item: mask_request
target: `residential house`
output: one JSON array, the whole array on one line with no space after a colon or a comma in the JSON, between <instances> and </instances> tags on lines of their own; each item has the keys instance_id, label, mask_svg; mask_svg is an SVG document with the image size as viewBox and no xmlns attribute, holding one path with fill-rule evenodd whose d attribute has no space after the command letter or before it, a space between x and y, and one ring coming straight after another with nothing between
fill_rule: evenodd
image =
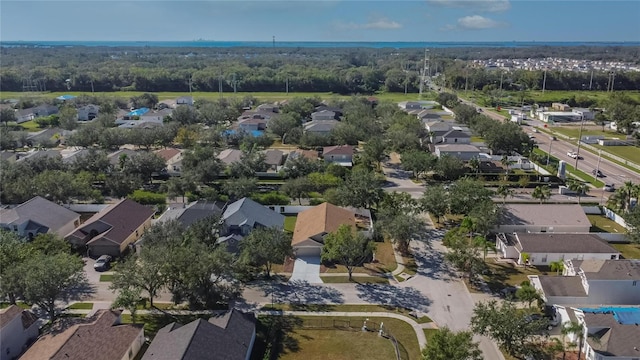
<instances>
[{"instance_id":1,"label":"residential house","mask_svg":"<svg viewBox=\"0 0 640 360\"><path fill-rule=\"evenodd\" d=\"M308 159L313 161L317 161L319 160L318 151L312 150L297 149L289 153L285 162L285 166L289 166L287 165L292 161L301 157L304 157Z\"/></svg>"},{"instance_id":2,"label":"residential house","mask_svg":"<svg viewBox=\"0 0 640 360\"><path fill-rule=\"evenodd\" d=\"M591 224L584 211L580 205L576 204L508 204L503 207L503 216L494 231L507 233L520 232L528 232L537 233L541 232L558 233L589 233Z\"/></svg>"},{"instance_id":3,"label":"residential house","mask_svg":"<svg viewBox=\"0 0 640 360\"><path fill-rule=\"evenodd\" d=\"M237 125L238 129L245 132L263 131L267 128L268 120L263 115L259 114L255 114L251 117L239 121Z\"/></svg>"},{"instance_id":4,"label":"residential house","mask_svg":"<svg viewBox=\"0 0 640 360\"><path fill-rule=\"evenodd\" d=\"M276 228L283 229L285 217L266 207L248 198L243 198L228 205L225 209L222 216L223 222L223 228L221 235L237 234L244 236L248 235L254 228Z\"/></svg>"},{"instance_id":5,"label":"residential house","mask_svg":"<svg viewBox=\"0 0 640 360\"><path fill-rule=\"evenodd\" d=\"M241 150L235 149L225 149L220 152L217 156L218 159L223 163L228 166L229 165L236 162L240 162L243 154Z\"/></svg>"},{"instance_id":6,"label":"residential house","mask_svg":"<svg viewBox=\"0 0 640 360\"><path fill-rule=\"evenodd\" d=\"M336 128L340 123L339 121L335 120L314 120L303 124L303 130L305 133L309 133L322 136L325 136L330 134L332 130Z\"/></svg>"},{"instance_id":7,"label":"residential house","mask_svg":"<svg viewBox=\"0 0 640 360\"><path fill-rule=\"evenodd\" d=\"M398 103L398 105L401 109L406 111L409 110L414 110L418 109L418 110L422 109L422 106L420 102L412 101L404 101L406 102L402 102Z\"/></svg>"},{"instance_id":8,"label":"residential house","mask_svg":"<svg viewBox=\"0 0 640 360\"><path fill-rule=\"evenodd\" d=\"M33 108L32 109L32 110L36 118L40 117L44 117L52 115L57 114L59 111L58 107L53 105L47 104L42 104Z\"/></svg>"},{"instance_id":9,"label":"residential house","mask_svg":"<svg viewBox=\"0 0 640 360\"><path fill-rule=\"evenodd\" d=\"M559 122L574 122L581 121L581 115L571 112L562 112L564 111L557 112L553 112L543 111L538 113L538 119L544 122L550 123Z\"/></svg>"},{"instance_id":10,"label":"residential house","mask_svg":"<svg viewBox=\"0 0 640 360\"><path fill-rule=\"evenodd\" d=\"M69 149L64 149L60 151L62 158L63 163L68 164L73 164L77 159L81 159L90 154L97 151L93 149L83 149L77 150L77 148L67 148Z\"/></svg>"},{"instance_id":11,"label":"residential house","mask_svg":"<svg viewBox=\"0 0 640 360\"><path fill-rule=\"evenodd\" d=\"M320 110L322 111L317 111L312 113L311 116L312 121L317 120L315 121L332 120L336 120L337 116L335 112L328 110Z\"/></svg>"},{"instance_id":12,"label":"residential house","mask_svg":"<svg viewBox=\"0 0 640 360\"><path fill-rule=\"evenodd\" d=\"M266 104L262 104L256 107L256 111L263 113L279 113L279 107L277 104L273 104L265 103Z\"/></svg>"},{"instance_id":13,"label":"residential house","mask_svg":"<svg viewBox=\"0 0 640 360\"><path fill-rule=\"evenodd\" d=\"M468 161L474 158L478 158L480 154L480 150L476 146L468 144L440 144L435 146L435 150L434 152L437 157L441 157L445 155L452 156L464 161Z\"/></svg>"},{"instance_id":14,"label":"residential house","mask_svg":"<svg viewBox=\"0 0 640 360\"><path fill-rule=\"evenodd\" d=\"M174 322L160 329L142 358L142 360L250 360L256 336L256 317L250 313L243 313L235 309L216 314L208 320L198 319L184 325L179 324Z\"/></svg>"},{"instance_id":15,"label":"residential house","mask_svg":"<svg viewBox=\"0 0 640 360\"><path fill-rule=\"evenodd\" d=\"M181 174L182 166L182 152L180 149L172 148L167 148L156 151L156 154L164 160L166 165L166 170L168 174L174 176L178 176Z\"/></svg>"},{"instance_id":16,"label":"residential house","mask_svg":"<svg viewBox=\"0 0 640 360\"><path fill-rule=\"evenodd\" d=\"M68 209L39 196L37 196L13 208L4 208L0 209L0 227L13 232L24 238L32 239L39 234L44 233L49 233L64 236L80 225L80 215Z\"/></svg>"},{"instance_id":17,"label":"residential house","mask_svg":"<svg viewBox=\"0 0 640 360\"><path fill-rule=\"evenodd\" d=\"M62 143L65 137L72 132L58 128L48 128L39 131L28 134L26 140L28 146L39 146L47 148L55 147L58 144Z\"/></svg>"},{"instance_id":18,"label":"residential house","mask_svg":"<svg viewBox=\"0 0 640 360\"><path fill-rule=\"evenodd\" d=\"M145 123L155 123L160 125L164 125L164 119L172 114L172 109L166 109L155 111L148 111L144 113L139 116L139 121Z\"/></svg>"},{"instance_id":19,"label":"residential house","mask_svg":"<svg viewBox=\"0 0 640 360\"><path fill-rule=\"evenodd\" d=\"M194 100L192 96L183 96L176 99L176 105L186 105L193 106L194 104Z\"/></svg>"},{"instance_id":20,"label":"residential house","mask_svg":"<svg viewBox=\"0 0 640 360\"><path fill-rule=\"evenodd\" d=\"M173 207L164 212L161 217L156 220L159 222L176 220L186 229L194 223L200 220L211 217L221 215L225 204L220 202L212 202L204 200L200 200L188 204L183 207Z\"/></svg>"},{"instance_id":21,"label":"residential house","mask_svg":"<svg viewBox=\"0 0 640 360\"><path fill-rule=\"evenodd\" d=\"M600 260L619 259L620 253L606 242L593 234L517 233L502 233L497 235L497 247L501 257L514 260L518 265L525 265L522 254L526 253L530 256L526 265L541 265L548 266L553 262L568 260Z\"/></svg>"},{"instance_id":22,"label":"residential house","mask_svg":"<svg viewBox=\"0 0 640 360\"><path fill-rule=\"evenodd\" d=\"M581 347L586 356L586 360L634 360L640 358L640 313L640 307L598 307L594 308L579 308L574 310L579 324L583 326L583 332L586 336L582 338L583 343Z\"/></svg>"},{"instance_id":23,"label":"residential house","mask_svg":"<svg viewBox=\"0 0 640 360\"><path fill-rule=\"evenodd\" d=\"M269 166L269 170L278 171L280 166L283 164L284 154L282 151L275 149L269 149L264 151L265 157L265 163Z\"/></svg>"},{"instance_id":24,"label":"residential house","mask_svg":"<svg viewBox=\"0 0 640 360\"><path fill-rule=\"evenodd\" d=\"M429 132L442 131L446 132L450 130L451 130L452 126L451 122L441 121L435 120L437 121L429 121L424 123L426 131Z\"/></svg>"},{"instance_id":25,"label":"residential house","mask_svg":"<svg viewBox=\"0 0 640 360\"><path fill-rule=\"evenodd\" d=\"M129 149L121 149L107 155L107 157L109 161L114 168L119 168L123 159L130 157L136 156L138 154L137 151Z\"/></svg>"},{"instance_id":26,"label":"residential house","mask_svg":"<svg viewBox=\"0 0 640 360\"><path fill-rule=\"evenodd\" d=\"M19 162L29 161L34 160L40 158L50 157L55 158L61 158L61 153L57 150L33 150L25 154L17 154L18 158L16 161Z\"/></svg>"},{"instance_id":27,"label":"residential house","mask_svg":"<svg viewBox=\"0 0 640 360\"><path fill-rule=\"evenodd\" d=\"M331 119L334 119L339 120L340 117L343 116L343 111L342 109L337 107L333 107L323 104L320 105L314 108L315 112L329 111L335 113L335 117Z\"/></svg>"},{"instance_id":28,"label":"residential house","mask_svg":"<svg viewBox=\"0 0 640 360\"><path fill-rule=\"evenodd\" d=\"M9 162L10 163L15 163L17 160L17 156L16 152L4 151L0 151L0 160Z\"/></svg>"},{"instance_id":29,"label":"residential house","mask_svg":"<svg viewBox=\"0 0 640 360\"><path fill-rule=\"evenodd\" d=\"M15 111L16 120L17 124L23 123L29 121L34 120L36 116L33 108L29 108L25 109L20 109Z\"/></svg>"},{"instance_id":30,"label":"residential house","mask_svg":"<svg viewBox=\"0 0 640 360\"><path fill-rule=\"evenodd\" d=\"M39 333L38 319L36 315L15 305L12 305L0 311L0 360L11 360L15 359L26 350L29 345L38 337Z\"/></svg>"},{"instance_id":31,"label":"residential house","mask_svg":"<svg viewBox=\"0 0 640 360\"><path fill-rule=\"evenodd\" d=\"M441 143L452 144L471 144L471 135L467 132L460 130L454 128L441 135Z\"/></svg>"},{"instance_id":32,"label":"residential house","mask_svg":"<svg viewBox=\"0 0 640 360\"><path fill-rule=\"evenodd\" d=\"M561 103L552 103L552 109L565 112L567 111L571 111L571 107L567 104Z\"/></svg>"},{"instance_id":33,"label":"residential house","mask_svg":"<svg viewBox=\"0 0 640 360\"><path fill-rule=\"evenodd\" d=\"M128 247L141 237L146 229L151 226L151 219L155 212L151 207L145 206L128 199L123 199L91 217L84 224L74 231L70 233L65 237L73 246L81 248L86 246L90 256L97 257L102 255L121 256L127 251Z\"/></svg>"},{"instance_id":34,"label":"residential house","mask_svg":"<svg viewBox=\"0 0 640 360\"><path fill-rule=\"evenodd\" d=\"M354 212L342 208L325 202L325 203L303 211L299 213L297 217L292 240L292 247L296 256L320 256L322 248L324 244L324 239L327 234L334 232L342 225L346 225L356 228L356 221Z\"/></svg>"},{"instance_id":35,"label":"residential house","mask_svg":"<svg viewBox=\"0 0 640 360\"><path fill-rule=\"evenodd\" d=\"M61 360L76 359L109 360L134 359L145 342L143 324L121 324L121 311L107 310L98 310L94 315L81 320L77 320L76 323L63 330L51 332L39 338L26 352L20 359L25 360Z\"/></svg>"},{"instance_id":36,"label":"residential house","mask_svg":"<svg viewBox=\"0 0 640 360\"><path fill-rule=\"evenodd\" d=\"M350 145L340 145L334 146L324 147L322 157L324 158L325 162L337 164L342 166L351 167L353 164L354 147Z\"/></svg>"},{"instance_id":37,"label":"residential house","mask_svg":"<svg viewBox=\"0 0 640 360\"><path fill-rule=\"evenodd\" d=\"M78 121L90 121L97 117L99 114L99 108L101 108L97 105L92 104L88 104L77 109L78 115Z\"/></svg>"},{"instance_id":38,"label":"residential house","mask_svg":"<svg viewBox=\"0 0 640 360\"><path fill-rule=\"evenodd\" d=\"M564 260L563 276L529 276L530 282L540 293L544 301L548 304L600 304L633 305L640 304L640 260Z\"/></svg>"}]
</instances>

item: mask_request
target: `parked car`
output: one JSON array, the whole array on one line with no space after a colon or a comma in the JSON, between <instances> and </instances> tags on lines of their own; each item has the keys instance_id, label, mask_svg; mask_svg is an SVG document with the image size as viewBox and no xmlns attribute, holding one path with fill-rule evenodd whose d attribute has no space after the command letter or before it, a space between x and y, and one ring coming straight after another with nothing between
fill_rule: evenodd
<instances>
[{"instance_id":1,"label":"parked car","mask_svg":"<svg viewBox=\"0 0 640 360\"><path fill-rule=\"evenodd\" d=\"M544 325L545 323L544 328L547 330L552 330L554 326L558 326L558 322L553 320L553 319L538 313L533 313L531 314L526 316L525 319L526 323L537 321L541 321Z\"/></svg>"},{"instance_id":2,"label":"parked car","mask_svg":"<svg viewBox=\"0 0 640 360\"><path fill-rule=\"evenodd\" d=\"M604 177L604 174L599 170L594 169L593 171L592 169L592 175L595 175L597 177Z\"/></svg>"},{"instance_id":3,"label":"parked car","mask_svg":"<svg viewBox=\"0 0 640 360\"><path fill-rule=\"evenodd\" d=\"M609 192L613 192L615 191L615 187L614 184L606 184L603 188L604 191Z\"/></svg>"},{"instance_id":4,"label":"parked car","mask_svg":"<svg viewBox=\"0 0 640 360\"><path fill-rule=\"evenodd\" d=\"M105 271L109 269L110 268L110 264L112 260L112 257L108 255L102 255L97 259L95 264L94 265L94 269L97 271Z\"/></svg>"},{"instance_id":5,"label":"parked car","mask_svg":"<svg viewBox=\"0 0 640 360\"><path fill-rule=\"evenodd\" d=\"M572 157L570 158L576 159L578 158L578 154L574 151L568 151L567 154L567 156Z\"/></svg>"},{"instance_id":6,"label":"parked car","mask_svg":"<svg viewBox=\"0 0 640 360\"><path fill-rule=\"evenodd\" d=\"M509 286L511 287L507 287L501 290L499 294L501 298L514 298L517 291L517 287Z\"/></svg>"}]
</instances>

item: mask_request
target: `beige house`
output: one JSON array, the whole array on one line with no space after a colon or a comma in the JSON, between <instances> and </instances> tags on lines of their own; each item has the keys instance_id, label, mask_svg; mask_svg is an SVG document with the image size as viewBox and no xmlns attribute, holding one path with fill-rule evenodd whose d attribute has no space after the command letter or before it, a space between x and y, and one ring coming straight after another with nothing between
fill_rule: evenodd
<instances>
[{"instance_id":1,"label":"beige house","mask_svg":"<svg viewBox=\"0 0 640 360\"><path fill-rule=\"evenodd\" d=\"M507 204L504 208L503 217L493 231L506 233L521 232L542 233L546 232L553 233L589 233L591 224L584 211L580 205L576 204Z\"/></svg>"},{"instance_id":2,"label":"beige house","mask_svg":"<svg viewBox=\"0 0 640 360\"><path fill-rule=\"evenodd\" d=\"M103 255L120 256L126 251L130 244L132 244L142 236L145 230L151 226L151 219L155 212L152 208L137 203L128 199L124 199L119 202L108 207L104 210L96 214L88 220L80 227L65 237L73 246L81 248L86 246L89 256L96 257Z\"/></svg>"}]
</instances>

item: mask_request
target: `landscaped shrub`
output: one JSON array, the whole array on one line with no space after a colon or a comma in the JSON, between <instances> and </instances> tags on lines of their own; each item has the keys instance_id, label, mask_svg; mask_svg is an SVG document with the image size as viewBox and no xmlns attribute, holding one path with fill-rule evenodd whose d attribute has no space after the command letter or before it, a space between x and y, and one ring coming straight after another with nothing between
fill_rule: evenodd
<instances>
[{"instance_id":1,"label":"landscaped shrub","mask_svg":"<svg viewBox=\"0 0 640 360\"><path fill-rule=\"evenodd\" d=\"M290 198L282 193L276 192L269 192L267 193L255 193L251 195L251 199L261 204L266 205L290 205Z\"/></svg>"},{"instance_id":2,"label":"landscaped shrub","mask_svg":"<svg viewBox=\"0 0 640 360\"><path fill-rule=\"evenodd\" d=\"M127 197L134 201L144 205L161 205L166 204L166 194L160 193L156 193L148 191L142 190L136 190Z\"/></svg>"}]
</instances>

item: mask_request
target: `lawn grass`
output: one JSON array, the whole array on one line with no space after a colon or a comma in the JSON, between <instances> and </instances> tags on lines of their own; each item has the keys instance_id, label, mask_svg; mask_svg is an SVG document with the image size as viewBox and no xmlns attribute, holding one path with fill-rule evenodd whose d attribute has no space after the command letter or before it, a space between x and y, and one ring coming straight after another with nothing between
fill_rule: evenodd
<instances>
[{"instance_id":1,"label":"lawn grass","mask_svg":"<svg viewBox=\"0 0 640 360\"><path fill-rule=\"evenodd\" d=\"M598 144L593 144L595 147L603 150L603 153L606 152L637 164L640 164L640 147L635 146L631 145L625 146L602 146ZM634 170L637 171L637 169Z\"/></svg>"},{"instance_id":2,"label":"lawn grass","mask_svg":"<svg viewBox=\"0 0 640 360\"><path fill-rule=\"evenodd\" d=\"M376 332L362 332L360 329L366 320L370 329L376 328L380 323L384 323L384 329L395 337L399 343L403 359L420 359L420 352L416 335L412 327L403 321L396 319L386 318L343 317L267 316L260 316L258 320L256 340L251 359L277 358L282 359L359 359L386 360L395 358L394 348L390 340L378 336ZM270 356L265 356L266 343L272 343ZM268 336L269 332L277 334L274 339Z\"/></svg>"},{"instance_id":3,"label":"lawn grass","mask_svg":"<svg viewBox=\"0 0 640 360\"><path fill-rule=\"evenodd\" d=\"M591 232L623 233L622 234L627 232L626 228L622 226L614 221L602 215L592 214L587 214L587 216L590 221L592 226L591 228Z\"/></svg>"},{"instance_id":4,"label":"lawn grass","mask_svg":"<svg viewBox=\"0 0 640 360\"><path fill-rule=\"evenodd\" d=\"M68 308L68 309L81 310L92 310L93 308L93 303L87 302L79 302L77 303L71 304Z\"/></svg>"},{"instance_id":5,"label":"lawn grass","mask_svg":"<svg viewBox=\"0 0 640 360\"><path fill-rule=\"evenodd\" d=\"M389 239L385 239L384 242L376 242L375 245L376 246L375 253L375 262L365 264L364 267L378 273L388 273L394 271L397 267L397 265L394 252L393 245Z\"/></svg>"},{"instance_id":6,"label":"lawn grass","mask_svg":"<svg viewBox=\"0 0 640 360\"><path fill-rule=\"evenodd\" d=\"M403 272L409 275L415 275L417 272L417 268L418 268L414 257L412 256L402 256L404 266L404 270Z\"/></svg>"},{"instance_id":7,"label":"lawn grass","mask_svg":"<svg viewBox=\"0 0 640 360\"><path fill-rule=\"evenodd\" d=\"M433 322L428 316L424 316L417 318L413 315L411 309L406 308L383 305L353 304L275 304L263 306L261 310L301 311L342 312L388 312L403 315L408 317L419 323L429 323Z\"/></svg>"},{"instance_id":8,"label":"lawn grass","mask_svg":"<svg viewBox=\"0 0 640 360\"><path fill-rule=\"evenodd\" d=\"M572 138L578 139L580 132L580 125L574 126L554 126L550 128L551 131L559 133ZM591 135L598 136L604 136L607 138L624 138L624 135L613 131L604 131L600 130L590 129L583 127L582 136L587 136Z\"/></svg>"},{"instance_id":9,"label":"lawn grass","mask_svg":"<svg viewBox=\"0 0 640 360\"><path fill-rule=\"evenodd\" d=\"M555 276L557 272L552 272L549 267L541 267L527 266L526 268L523 266L515 266L511 263L502 262L498 262L494 259L487 259L486 263L489 269L489 273L483 276L486 283L493 292L498 292L502 289L509 286L519 286L523 282L529 280L528 275L550 275Z\"/></svg>"},{"instance_id":10,"label":"lawn grass","mask_svg":"<svg viewBox=\"0 0 640 360\"><path fill-rule=\"evenodd\" d=\"M151 314L140 314L136 316L136 324L144 323L144 328L145 336L153 339L158 330L167 325L173 322L177 322L181 324L186 324L198 318L208 319L211 315L189 315ZM122 323L132 323L131 314L122 314L121 317Z\"/></svg>"},{"instance_id":11,"label":"lawn grass","mask_svg":"<svg viewBox=\"0 0 640 360\"><path fill-rule=\"evenodd\" d=\"M99 280L101 282L112 282L113 280L114 275L112 274L101 274Z\"/></svg>"},{"instance_id":12,"label":"lawn grass","mask_svg":"<svg viewBox=\"0 0 640 360\"><path fill-rule=\"evenodd\" d=\"M284 226L284 230L292 233L294 232L297 216L287 216L285 217Z\"/></svg>"},{"instance_id":13,"label":"lawn grass","mask_svg":"<svg viewBox=\"0 0 640 360\"><path fill-rule=\"evenodd\" d=\"M610 243L611 246L620 252L625 259L640 259L640 244L626 243Z\"/></svg>"},{"instance_id":14,"label":"lawn grass","mask_svg":"<svg viewBox=\"0 0 640 360\"><path fill-rule=\"evenodd\" d=\"M474 143L484 143L485 139L479 136L471 136L471 142Z\"/></svg>"},{"instance_id":15,"label":"lawn grass","mask_svg":"<svg viewBox=\"0 0 640 360\"><path fill-rule=\"evenodd\" d=\"M44 130L44 128L40 128L37 123L33 120L29 120L31 121L24 122L17 125L21 126L24 131L31 132L38 132Z\"/></svg>"},{"instance_id":16,"label":"lawn grass","mask_svg":"<svg viewBox=\"0 0 640 360\"><path fill-rule=\"evenodd\" d=\"M431 339L439 330L440 329L423 329L425 336L428 344Z\"/></svg>"},{"instance_id":17,"label":"lawn grass","mask_svg":"<svg viewBox=\"0 0 640 360\"><path fill-rule=\"evenodd\" d=\"M23 309L29 309L32 307L24 302L18 301L17 300L16 305L19 307ZM0 309L3 309L8 308L11 304L8 302L0 302Z\"/></svg>"},{"instance_id":18,"label":"lawn grass","mask_svg":"<svg viewBox=\"0 0 640 360\"><path fill-rule=\"evenodd\" d=\"M351 282L348 278L348 274L344 276L321 276L323 283L357 283L361 284L370 283L379 284L381 283L388 284L388 279L382 277L376 276L353 276Z\"/></svg>"}]
</instances>

